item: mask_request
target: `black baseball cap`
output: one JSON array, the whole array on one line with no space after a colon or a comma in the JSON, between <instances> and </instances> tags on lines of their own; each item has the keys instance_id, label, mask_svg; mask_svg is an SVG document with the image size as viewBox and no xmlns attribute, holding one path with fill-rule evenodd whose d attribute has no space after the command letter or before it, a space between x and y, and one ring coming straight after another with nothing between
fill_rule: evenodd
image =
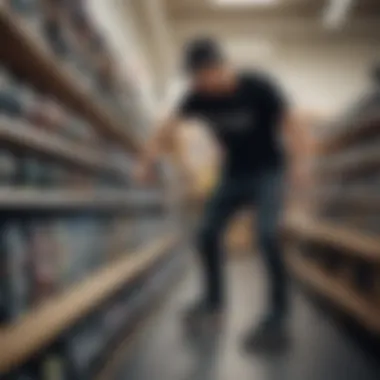
<instances>
[{"instance_id":1,"label":"black baseball cap","mask_svg":"<svg viewBox=\"0 0 380 380\"><path fill-rule=\"evenodd\" d=\"M214 39L210 38L199 38L189 42L185 49L185 53L184 66L186 72L190 74L194 74L200 70L221 63L224 59L224 55L220 46Z\"/></svg>"}]
</instances>

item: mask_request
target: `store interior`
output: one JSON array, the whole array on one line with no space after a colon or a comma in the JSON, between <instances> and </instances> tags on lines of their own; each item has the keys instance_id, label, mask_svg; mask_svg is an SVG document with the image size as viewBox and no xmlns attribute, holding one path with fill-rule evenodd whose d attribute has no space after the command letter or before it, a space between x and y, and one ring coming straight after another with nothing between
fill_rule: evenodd
<instances>
[{"instance_id":1,"label":"store interior","mask_svg":"<svg viewBox=\"0 0 380 380\"><path fill-rule=\"evenodd\" d=\"M376 0L1 0L0 5L0 338L0 380L228 380L235 379L280 380L380 379L380 2ZM208 35L218 40L233 66L241 70L265 71L281 85L291 106L289 126L283 138L287 159L286 182L280 234L291 284L290 345L283 353L256 355L242 352L239 343L248 327L261 316L268 280L257 243L255 208L242 208L228 227L224 240L229 302L225 327L215 335L186 334L182 321L183 310L200 292L201 277L194 238L206 202L218 180L222 158L216 142L199 121L192 121L180 128L157 166L155 181L148 184L139 183L134 176L136 164L163 116L173 107L184 92L188 81L181 68L182 52L189 40Z\"/></svg>"}]
</instances>

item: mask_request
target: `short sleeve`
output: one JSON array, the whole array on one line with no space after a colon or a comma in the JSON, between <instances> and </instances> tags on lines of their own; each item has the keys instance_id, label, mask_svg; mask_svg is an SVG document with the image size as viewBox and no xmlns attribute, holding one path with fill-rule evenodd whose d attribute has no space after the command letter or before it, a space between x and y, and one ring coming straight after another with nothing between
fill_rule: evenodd
<instances>
[{"instance_id":1,"label":"short sleeve","mask_svg":"<svg viewBox=\"0 0 380 380\"><path fill-rule=\"evenodd\" d=\"M195 100L193 95L188 95L181 99L176 108L176 114L181 117L185 118L189 118L194 117L196 110L195 104Z\"/></svg>"},{"instance_id":2,"label":"short sleeve","mask_svg":"<svg viewBox=\"0 0 380 380\"><path fill-rule=\"evenodd\" d=\"M279 85L276 81L270 78L266 77L261 77L259 81L261 92L263 96L263 106L267 111L269 116L271 116L272 122L276 124L280 122L286 114L288 110L288 102L285 95Z\"/></svg>"}]
</instances>

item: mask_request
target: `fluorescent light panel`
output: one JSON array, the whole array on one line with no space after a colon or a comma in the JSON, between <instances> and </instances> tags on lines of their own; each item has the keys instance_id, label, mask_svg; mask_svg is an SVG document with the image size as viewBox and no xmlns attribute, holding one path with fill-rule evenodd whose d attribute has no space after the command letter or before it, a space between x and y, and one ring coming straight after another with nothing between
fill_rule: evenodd
<instances>
[{"instance_id":1,"label":"fluorescent light panel","mask_svg":"<svg viewBox=\"0 0 380 380\"><path fill-rule=\"evenodd\" d=\"M354 3L354 0L330 0L325 10L323 19L324 25L328 28L332 28L332 29L341 27L345 22Z\"/></svg>"},{"instance_id":2,"label":"fluorescent light panel","mask_svg":"<svg viewBox=\"0 0 380 380\"><path fill-rule=\"evenodd\" d=\"M279 2L279 0L210 0L215 4L221 6L227 6L231 7L236 6L267 6L275 4Z\"/></svg>"}]
</instances>

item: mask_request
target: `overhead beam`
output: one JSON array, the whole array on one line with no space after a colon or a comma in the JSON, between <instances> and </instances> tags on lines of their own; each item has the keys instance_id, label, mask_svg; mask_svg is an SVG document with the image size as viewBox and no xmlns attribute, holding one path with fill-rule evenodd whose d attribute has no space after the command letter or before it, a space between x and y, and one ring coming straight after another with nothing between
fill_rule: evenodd
<instances>
[{"instance_id":1,"label":"overhead beam","mask_svg":"<svg viewBox=\"0 0 380 380\"><path fill-rule=\"evenodd\" d=\"M327 5L323 13L323 24L329 29L338 29L342 27L346 22L356 0L330 0Z\"/></svg>"},{"instance_id":2,"label":"overhead beam","mask_svg":"<svg viewBox=\"0 0 380 380\"><path fill-rule=\"evenodd\" d=\"M228 36L245 36L252 35L258 38L265 36L265 38L286 41L318 41L331 43L345 41L362 41L366 43L378 43L380 40L380 19L375 17L373 18L356 18L349 23L343 31L332 31L322 28L319 20L314 18L293 17L288 19L277 17L259 18L245 17L233 18L217 18L203 17L197 19L196 23L190 18L173 19L172 26L175 31L174 39L178 43L199 34L204 35L209 35L221 37Z\"/></svg>"}]
</instances>

